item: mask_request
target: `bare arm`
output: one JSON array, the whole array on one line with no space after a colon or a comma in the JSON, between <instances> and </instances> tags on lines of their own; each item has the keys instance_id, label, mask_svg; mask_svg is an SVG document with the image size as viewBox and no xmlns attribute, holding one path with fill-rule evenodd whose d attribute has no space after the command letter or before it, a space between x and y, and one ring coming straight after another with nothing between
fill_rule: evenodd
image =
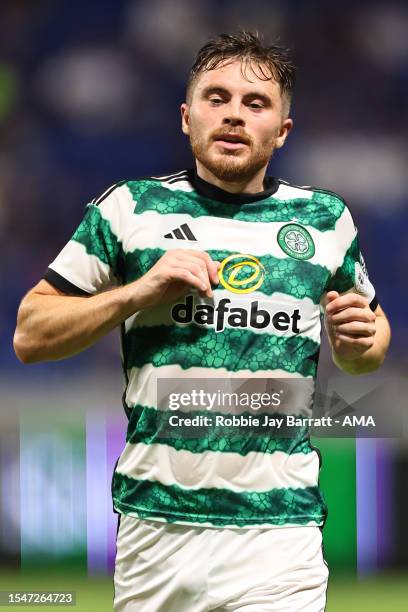
<instances>
[{"instance_id":1,"label":"bare arm","mask_svg":"<svg viewBox=\"0 0 408 612\"><path fill-rule=\"evenodd\" d=\"M188 287L196 287L202 295L212 296L211 283L218 284L217 265L206 253L184 249L174 249L166 253L143 277L125 286L89 297L81 297L66 295L44 280L40 281L23 299L18 312L16 331L14 337L14 348L17 356L24 363L63 359L83 351L130 316L140 310L162 303L168 302L184 293Z\"/></svg>"},{"instance_id":2,"label":"bare arm","mask_svg":"<svg viewBox=\"0 0 408 612\"><path fill-rule=\"evenodd\" d=\"M56 360L75 355L93 344L134 312L129 287L123 287L97 295L88 297L81 297L66 295L42 279L23 299L18 312L16 331L14 337L14 348L17 356L24 363L31 363L49 360Z\"/></svg>"},{"instance_id":3,"label":"bare arm","mask_svg":"<svg viewBox=\"0 0 408 612\"><path fill-rule=\"evenodd\" d=\"M329 292L325 323L334 362L339 368L348 373L357 375L371 372L381 365L385 357L390 341L391 334L388 319L379 304L374 312L370 310L367 299L355 293L349 293L341 296L336 292Z\"/></svg>"}]
</instances>

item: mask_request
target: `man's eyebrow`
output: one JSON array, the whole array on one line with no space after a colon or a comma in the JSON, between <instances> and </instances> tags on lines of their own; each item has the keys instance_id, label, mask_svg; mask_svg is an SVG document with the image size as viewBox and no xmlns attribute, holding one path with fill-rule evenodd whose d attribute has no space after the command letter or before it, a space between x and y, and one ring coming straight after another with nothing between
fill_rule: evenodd
<instances>
[{"instance_id":1,"label":"man's eyebrow","mask_svg":"<svg viewBox=\"0 0 408 612\"><path fill-rule=\"evenodd\" d=\"M262 101L266 106L272 105L272 98L266 94L258 91L252 91L244 95L244 99L246 100L253 99L258 99Z\"/></svg>"},{"instance_id":2,"label":"man's eyebrow","mask_svg":"<svg viewBox=\"0 0 408 612\"><path fill-rule=\"evenodd\" d=\"M231 96L231 92L222 86L212 85L204 88L201 93L202 97L207 97L213 94L218 94L226 96ZM259 91L254 90L245 94L243 98L247 100L252 99L258 99L262 101L266 105L271 105L272 101L271 97L264 93Z\"/></svg>"},{"instance_id":3,"label":"man's eyebrow","mask_svg":"<svg viewBox=\"0 0 408 612\"><path fill-rule=\"evenodd\" d=\"M203 89L201 93L202 96L205 97L215 93L226 95L230 95L230 92L225 88L221 86L218 86L214 85L212 86L208 86Z\"/></svg>"}]
</instances>

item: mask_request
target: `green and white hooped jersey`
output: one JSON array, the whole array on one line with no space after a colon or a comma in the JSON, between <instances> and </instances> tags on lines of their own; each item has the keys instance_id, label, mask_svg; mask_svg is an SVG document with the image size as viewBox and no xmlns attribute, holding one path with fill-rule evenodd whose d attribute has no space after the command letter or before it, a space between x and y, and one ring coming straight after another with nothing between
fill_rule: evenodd
<instances>
[{"instance_id":1,"label":"green and white hooped jersey","mask_svg":"<svg viewBox=\"0 0 408 612\"><path fill-rule=\"evenodd\" d=\"M313 384L316 374L320 344L322 304L327 291L357 291L367 298L373 311L377 303L359 248L357 233L350 212L339 195L311 187L300 187L269 177L265 180L266 190L260 194L230 194L200 179L193 170L175 174L118 183L87 206L84 218L72 238L50 265L44 278L63 291L80 295L95 294L111 287L130 283L145 274L169 248L205 250L213 259L222 262L219 285L214 289L214 299L201 298L195 290L167 305L158 306L129 317L122 326L122 356L125 374L124 407L129 420L125 447L115 467L112 484L114 508L118 512L152 520L217 527L261 528L324 524L327 510L318 485L320 461L317 451L310 445L307 428L300 428L297 436L284 438L272 426L253 433L250 427L207 427L202 436L167 435L170 415L186 416L182 409L171 410L157 404L156 386L158 378L306 378ZM305 396L301 414L310 413L310 396Z\"/></svg>"}]
</instances>

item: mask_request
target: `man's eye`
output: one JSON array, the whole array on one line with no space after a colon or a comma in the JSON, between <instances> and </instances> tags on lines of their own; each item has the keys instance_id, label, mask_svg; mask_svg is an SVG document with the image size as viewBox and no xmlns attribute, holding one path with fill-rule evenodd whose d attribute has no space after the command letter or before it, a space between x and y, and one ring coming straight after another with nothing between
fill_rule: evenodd
<instances>
[{"instance_id":1,"label":"man's eye","mask_svg":"<svg viewBox=\"0 0 408 612\"><path fill-rule=\"evenodd\" d=\"M210 102L213 104L217 105L222 103L222 99L220 98L210 98Z\"/></svg>"},{"instance_id":2,"label":"man's eye","mask_svg":"<svg viewBox=\"0 0 408 612\"><path fill-rule=\"evenodd\" d=\"M249 104L250 108L256 109L260 109L264 107L263 106L261 103L256 102L252 102Z\"/></svg>"}]
</instances>

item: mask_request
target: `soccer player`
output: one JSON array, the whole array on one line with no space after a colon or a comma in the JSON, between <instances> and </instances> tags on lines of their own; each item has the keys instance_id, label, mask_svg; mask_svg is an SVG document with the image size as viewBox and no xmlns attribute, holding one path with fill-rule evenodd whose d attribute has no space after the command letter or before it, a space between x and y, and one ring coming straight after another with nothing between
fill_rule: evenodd
<instances>
[{"instance_id":1,"label":"soccer player","mask_svg":"<svg viewBox=\"0 0 408 612\"><path fill-rule=\"evenodd\" d=\"M319 612L325 608L328 571L322 552L322 531L327 509L318 486L319 457L302 428L299 436L282 438L272 426L259 431L240 425L227 429L209 425L195 435L184 427L170 429L170 416L181 422L189 413L188 405L172 410L157 401L156 386L158 379L213 378L315 379L318 360L322 311L335 365L352 374L368 373L381 365L389 343L390 328L366 272L353 219L343 199L337 194L313 187L300 187L265 174L274 150L283 146L293 124L289 111L295 71L286 51L276 45L266 46L254 34L243 32L220 36L200 49L188 81L186 100L181 106L182 130L189 137L196 167L169 175L119 182L89 204L76 232L20 306L14 344L16 353L23 363L62 359L81 352L120 324L125 382L124 407L129 420L126 445L116 465L112 485L114 509L119 513L114 604L116 611L169 612L239 611L264 612ZM311 398L305 395L300 413L307 414ZM194 410L194 416L209 417L210 410Z\"/></svg>"}]
</instances>

